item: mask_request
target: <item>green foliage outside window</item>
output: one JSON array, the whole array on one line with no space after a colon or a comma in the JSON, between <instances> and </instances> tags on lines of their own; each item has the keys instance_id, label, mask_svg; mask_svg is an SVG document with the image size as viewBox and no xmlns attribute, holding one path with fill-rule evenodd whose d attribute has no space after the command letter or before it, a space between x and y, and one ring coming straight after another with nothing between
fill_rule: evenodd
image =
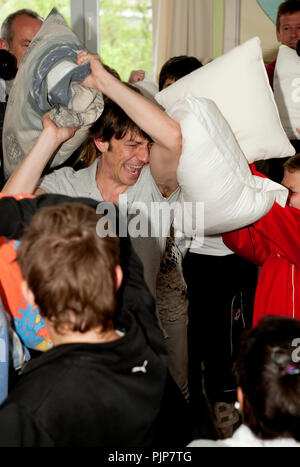
<instances>
[{"instance_id":1,"label":"green foliage outside window","mask_svg":"<svg viewBox=\"0 0 300 467\"><path fill-rule=\"evenodd\" d=\"M103 62L116 70L120 75L123 80L128 80L131 70L142 69L152 76L152 0L100 0L100 54ZM14 11L25 7L37 11L41 16L45 18L54 6L63 15L69 26L70 24L70 2L67 0L29 0L25 3L24 0L0 0L0 26L6 16Z\"/></svg>"},{"instance_id":2,"label":"green foliage outside window","mask_svg":"<svg viewBox=\"0 0 300 467\"><path fill-rule=\"evenodd\" d=\"M151 77L152 73L152 0L100 0L100 26L101 40L100 44L101 58L105 63L118 71L123 80L128 80L131 70L141 69L146 70Z\"/></svg>"},{"instance_id":3,"label":"green foliage outside window","mask_svg":"<svg viewBox=\"0 0 300 467\"><path fill-rule=\"evenodd\" d=\"M28 8L35 11L44 18L47 16L54 7L63 15L69 26L70 24L70 2L67 0L26 0L28 1L20 0L0 0L0 25L3 21L10 13L23 8Z\"/></svg>"}]
</instances>

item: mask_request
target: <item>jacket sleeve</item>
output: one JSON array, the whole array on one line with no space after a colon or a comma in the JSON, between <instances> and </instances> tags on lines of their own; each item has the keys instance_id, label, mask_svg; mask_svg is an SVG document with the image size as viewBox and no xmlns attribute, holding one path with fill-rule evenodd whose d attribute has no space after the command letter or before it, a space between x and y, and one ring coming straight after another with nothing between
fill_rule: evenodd
<instances>
[{"instance_id":1,"label":"jacket sleeve","mask_svg":"<svg viewBox=\"0 0 300 467\"><path fill-rule=\"evenodd\" d=\"M283 208L279 204L275 203L271 210L261 219L255 223L255 228L258 234L262 235L267 243L272 246L272 250L276 251L280 255L285 257L293 264L300 268L300 210L287 206Z\"/></svg>"},{"instance_id":2,"label":"jacket sleeve","mask_svg":"<svg viewBox=\"0 0 300 467\"><path fill-rule=\"evenodd\" d=\"M276 218L284 217L284 213L279 210L284 210L275 202L272 209L261 219L253 224L242 229L227 233L222 235L224 244L237 254L258 265L262 265L265 261L271 251L271 245L276 246L273 242L274 238L272 232L274 228L278 229ZM250 167L252 174L263 178L268 178L256 170L254 162Z\"/></svg>"},{"instance_id":3,"label":"jacket sleeve","mask_svg":"<svg viewBox=\"0 0 300 467\"><path fill-rule=\"evenodd\" d=\"M254 226L248 226L248 227L235 231L227 233L222 235L224 244L231 250L235 253L241 256L247 260L254 263L259 266L263 264L267 257L269 253L269 249L267 245L263 236L258 232L256 230Z\"/></svg>"},{"instance_id":4,"label":"jacket sleeve","mask_svg":"<svg viewBox=\"0 0 300 467\"><path fill-rule=\"evenodd\" d=\"M29 222L32 216L42 207L54 205L64 202L81 202L95 208L99 204L95 200L87 198L75 198L63 195L53 194L45 194L35 197L29 195L19 196L17 197L0 195L0 236L4 236L8 238L17 240L22 236L24 229Z\"/></svg>"},{"instance_id":5,"label":"jacket sleeve","mask_svg":"<svg viewBox=\"0 0 300 467\"><path fill-rule=\"evenodd\" d=\"M240 230L223 235L223 242L234 252L259 265L263 264L270 251L286 258L293 264L300 268L300 211L294 208L287 206L284 208L274 202L272 209L262 218L251 226Z\"/></svg>"},{"instance_id":6,"label":"jacket sleeve","mask_svg":"<svg viewBox=\"0 0 300 467\"><path fill-rule=\"evenodd\" d=\"M259 266L263 264L269 254L269 250L268 246L265 242L263 237L260 233L256 231L255 224L243 228L232 232L230 232L222 235L224 244L231 250L235 253L241 256L247 260L254 263ZM257 171L254 162L250 166L251 173L256 176L259 176L263 178L267 178L264 175Z\"/></svg>"},{"instance_id":7,"label":"jacket sleeve","mask_svg":"<svg viewBox=\"0 0 300 467\"><path fill-rule=\"evenodd\" d=\"M167 354L162 332L159 327L156 312L156 303L144 279L143 266L141 260L135 252L128 237L120 238L121 244L121 266L124 274L122 285L118 293L118 307L115 318L116 322L123 317L124 313L128 310L133 314L138 324L142 330L147 342L154 352L158 354L164 360L167 368Z\"/></svg>"}]
</instances>

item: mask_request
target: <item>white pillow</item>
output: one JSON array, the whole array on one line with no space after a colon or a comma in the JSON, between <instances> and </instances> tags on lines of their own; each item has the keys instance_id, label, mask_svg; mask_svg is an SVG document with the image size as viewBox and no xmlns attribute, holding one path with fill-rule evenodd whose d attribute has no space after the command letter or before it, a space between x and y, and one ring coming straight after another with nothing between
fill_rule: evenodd
<instances>
[{"instance_id":1,"label":"white pillow","mask_svg":"<svg viewBox=\"0 0 300 467\"><path fill-rule=\"evenodd\" d=\"M274 96L279 112L282 124L290 140L300 139L300 135L296 130L296 128L300 128L300 59L295 50L282 44L279 49L274 76Z\"/></svg>"},{"instance_id":2,"label":"white pillow","mask_svg":"<svg viewBox=\"0 0 300 467\"><path fill-rule=\"evenodd\" d=\"M176 212L175 229L184 232L186 236L205 235L215 235L240 228L252 223L264 216L276 201L282 206L285 206L288 194L287 189L271 180L252 175L248 163L237 142L228 124L223 117L214 102L205 98L198 98L188 97L177 102L170 110L168 114L181 125L183 140L183 148L177 172L178 181L181 188L181 211L184 215L183 224L181 222L180 209ZM204 213L204 224L200 214L197 222L195 206L183 204L197 202L203 203Z\"/></svg>"},{"instance_id":3,"label":"white pillow","mask_svg":"<svg viewBox=\"0 0 300 467\"><path fill-rule=\"evenodd\" d=\"M259 160L292 156L295 152L288 139L282 127L272 91L270 87L262 57L262 53L259 38L255 37L176 82L156 95L157 100L166 110L178 100L186 96L205 97L214 101L231 127L242 150L250 163Z\"/></svg>"}]
</instances>

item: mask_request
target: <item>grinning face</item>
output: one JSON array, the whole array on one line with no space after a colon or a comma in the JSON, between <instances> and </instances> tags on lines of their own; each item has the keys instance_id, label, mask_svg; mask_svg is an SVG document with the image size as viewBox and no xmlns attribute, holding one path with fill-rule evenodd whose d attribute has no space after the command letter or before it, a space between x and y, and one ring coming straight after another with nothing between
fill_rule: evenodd
<instances>
[{"instance_id":1,"label":"grinning face","mask_svg":"<svg viewBox=\"0 0 300 467\"><path fill-rule=\"evenodd\" d=\"M277 40L283 44L293 49L297 49L296 48L297 43L300 38L300 11L293 13L289 14L285 14L280 17L280 27L277 31Z\"/></svg>"},{"instance_id":2,"label":"grinning face","mask_svg":"<svg viewBox=\"0 0 300 467\"><path fill-rule=\"evenodd\" d=\"M134 185L137 181L143 167L149 163L149 159L151 144L148 139L137 133L127 133L122 139L118 140L113 137L110 142L102 142L96 139L95 143L102 154L101 160L102 172L104 174L115 182L116 184L126 186Z\"/></svg>"},{"instance_id":3,"label":"grinning face","mask_svg":"<svg viewBox=\"0 0 300 467\"><path fill-rule=\"evenodd\" d=\"M292 172L285 169L284 176L282 183L289 191L289 195L287 204L289 206L300 210L300 171L296 170Z\"/></svg>"},{"instance_id":4,"label":"grinning face","mask_svg":"<svg viewBox=\"0 0 300 467\"><path fill-rule=\"evenodd\" d=\"M43 22L37 19L32 18L26 15L20 15L16 16L12 24L12 38L13 36L12 44L9 45L9 51L16 57L17 61L17 67L19 67L20 62L30 43L41 27Z\"/></svg>"}]
</instances>

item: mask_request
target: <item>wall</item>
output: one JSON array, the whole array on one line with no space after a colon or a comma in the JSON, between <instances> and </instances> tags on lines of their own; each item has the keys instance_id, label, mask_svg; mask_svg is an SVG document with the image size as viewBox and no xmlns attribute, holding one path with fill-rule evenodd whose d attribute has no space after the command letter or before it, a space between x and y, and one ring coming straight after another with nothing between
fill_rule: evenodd
<instances>
[{"instance_id":1,"label":"wall","mask_svg":"<svg viewBox=\"0 0 300 467\"><path fill-rule=\"evenodd\" d=\"M266 15L255 0L241 0L240 13L240 44L257 35L261 40L264 59L266 63L272 61L277 55L279 44L276 38L276 26Z\"/></svg>"}]
</instances>

